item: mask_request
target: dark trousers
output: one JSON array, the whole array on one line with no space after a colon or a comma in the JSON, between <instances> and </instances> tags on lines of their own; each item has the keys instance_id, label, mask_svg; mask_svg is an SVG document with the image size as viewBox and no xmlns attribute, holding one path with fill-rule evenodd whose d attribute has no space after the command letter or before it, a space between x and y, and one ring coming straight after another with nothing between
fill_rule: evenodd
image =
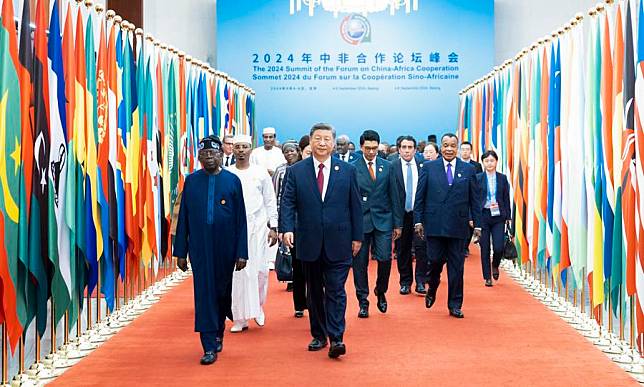
<instances>
[{"instance_id":1,"label":"dark trousers","mask_svg":"<svg viewBox=\"0 0 644 387\"><path fill-rule=\"evenodd\" d=\"M293 302L295 311L303 311L307 309L306 288L306 282L303 269L302 262L297 258L295 246L293 246L290 250L292 258L293 278L292 282L293 286Z\"/></svg>"},{"instance_id":2,"label":"dark trousers","mask_svg":"<svg viewBox=\"0 0 644 387\"><path fill-rule=\"evenodd\" d=\"M217 339L223 340L225 324L225 314L223 314L223 319L221 319L218 330L210 332L200 332L200 339L204 352L212 351L213 353L216 349Z\"/></svg>"},{"instance_id":3,"label":"dark trousers","mask_svg":"<svg viewBox=\"0 0 644 387\"><path fill-rule=\"evenodd\" d=\"M368 275L369 251L371 250L373 258L378 262L377 278L375 290L376 294L384 294L388 291L388 286L391 270L391 257L392 235L391 231L384 232L375 229L371 232L364 234L361 248L358 254L353 260L353 275L357 298L361 307L369 307L368 294L369 294Z\"/></svg>"},{"instance_id":4,"label":"dark trousers","mask_svg":"<svg viewBox=\"0 0 644 387\"><path fill-rule=\"evenodd\" d=\"M416 260L415 277L416 285L420 284L424 285L428 280L427 274L428 270L426 252L426 245L425 241L419 238L414 231L413 216L413 212L406 212L404 215L402 232L401 236L396 242L397 265L400 276L400 286L411 286L413 281L412 246L414 249L414 255Z\"/></svg>"},{"instance_id":5,"label":"dark trousers","mask_svg":"<svg viewBox=\"0 0 644 387\"><path fill-rule=\"evenodd\" d=\"M324 340L328 337L332 341L342 341L345 328L345 316L347 300L345 285L351 265L349 260L338 262L330 262L323 249L319 258L311 263L302 261L307 287L307 301L311 333L314 338Z\"/></svg>"},{"instance_id":6,"label":"dark trousers","mask_svg":"<svg viewBox=\"0 0 644 387\"><path fill-rule=\"evenodd\" d=\"M489 209L483 209L481 228L481 235L480 242L482 270L483 276L486 280L491 279L490 256L490 240L492 240L493 257L492 262L493 267L498 268L500 263L504 247L505 218L504 220L501 216L492 217Z\"/></svg>"},{"instance_id":7,"label":"dark trousers","mask_svg":"<svg viewBox=\"0 0 644 387\"><path fill-rule=\"evenodd\" d=\"M463 245L465 241L461 239L444 237L435 237L427 236L427 254L429 265L429 291L436 292L440 283L440 277L444 264L447 263L448 279L448 309L461 309L463 301L463 288L464 256Z\"/></svg>"}]
</instances>

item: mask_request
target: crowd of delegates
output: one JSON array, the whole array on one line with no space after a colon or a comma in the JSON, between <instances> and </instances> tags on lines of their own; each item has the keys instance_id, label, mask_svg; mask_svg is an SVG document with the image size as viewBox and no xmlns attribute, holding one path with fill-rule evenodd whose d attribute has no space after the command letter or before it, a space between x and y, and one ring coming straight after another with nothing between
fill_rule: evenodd
<instances>
[{"instance_id":1,"label":"crowd of delegates","mask_svg":"<svg viewBox=\"0 0 644 387\"><path fill-rule=\"evenodd\" d=\"M463 269L470 242L480 243L482 272L485 286L493 286L493 280L499 280L499 266L511 210L507 177L496 171L498 156L492 149L482 155L483 166L471 158L472 145L450 133L422 141L408 135L397 137L395 144L389 145L374 130L365 130L355 145L347 135L338 135L330 124L316 124L307 135L279 144L275 128L265 128L262 133L263 145L253 149L251 137L243 135L205 138L200 141L198 158L203 168L188 177L178 206L174 250L179 268L186 270L188 256L193 267L195 302L195 330L200 333L204 353L201 364L212 364L222 350L225 318L233 320L231 332L248 330L250 321L261 327L265 324L264 305L266 301L269 270L273 268L278 246L291 251L293 279L287 286L293 297L294 316L301 319L308 311L312 340L307 349L317 352L330 344L329 357L336 358L347 353L344 341L346 298L345 283L352 269L360 318L369 318L370 294L368 267L370 260L378 266L373 293L380 313L387 313L387 294L393 259L397 261L400 294L407 295L414 291L424 297L427 309L434 305L443 267L447 263L449 315L463 319Z\"/></svg>"}]
</instances>

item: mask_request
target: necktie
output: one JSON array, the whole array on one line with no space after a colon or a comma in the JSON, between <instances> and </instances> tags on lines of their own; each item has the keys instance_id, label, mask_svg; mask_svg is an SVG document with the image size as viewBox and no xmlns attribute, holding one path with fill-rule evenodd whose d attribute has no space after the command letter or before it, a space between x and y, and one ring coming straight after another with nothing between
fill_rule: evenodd
<instances>
[{"instance_id":1,"label":"necktie","mask_svg":"<svg viewBox=\"0 0 644 387\"><path fill-rule=\"evenodd\" d=\"M225 166L229 166L230 156L226 156Z\"/></svg>"},{"instance_id":2,"label":"necktie","mask_svg":"<svg viewBox=\"0 0 644 387\"><path fill-rule=\"evenodd\" d=\"M447 181L449 186L450 185L451 186L453 182L453 175L451 167L451 163L448 162L447 167L447 172L446 170L447 177Z\"/></svg>"},{"instance_id":3,"label":"necktie","mask_svg":"<svg viewBox=\"0 0 644 387\"><path fill-rule=\"evenodd\" d=\"M413 188L413 176L410 162L407 162L407 170L406 175L407 173L406 190L405 211L409 212L413 210L412 200Z\"/></svg>"},{"instance_id":4,"label":"necktie","mask_svg":"<svg viewBox=\"0 0 644 387\"><path fill-rule=\"evenodd\" d=\"M317 182L318 187L321 197L323 193L324 183L324 174L323 172L324 164L319 164L318 168L317 181Z\"/></svg>"},{"instance_id":5,"label":"necktie","mask_svg":"<svg viewBox=\"0 0 644 387\"><path fill-rule=\"evenodd\" d=\"M376 179L375 172L373 168L373 162L370 162L368 163L369 167L368 167L371 178L374 182Z\"/></svg>"}]
</instances>

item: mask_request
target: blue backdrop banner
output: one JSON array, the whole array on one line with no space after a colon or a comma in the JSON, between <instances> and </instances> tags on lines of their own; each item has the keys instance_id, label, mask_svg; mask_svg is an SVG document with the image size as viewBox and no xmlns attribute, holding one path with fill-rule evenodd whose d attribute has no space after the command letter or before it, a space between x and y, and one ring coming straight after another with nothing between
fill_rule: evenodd
<instances>
[{"instance_id":1,"label":"blue backdrop banner","mask_svg":"<svg viewBox=\"0 0 644 387\"><path fill-rule=\"evenodd\" d=\"M219 0L217 4L217 67L255 89L257 93L256 127L275 126L281 141L301 136L316 122L328 122L336 127L338 134L347 133L354 141L365 128L379 131L383 141L393 142L400 134L410 134L425 140L427 135L456 130L459 90L487 72L493 66L494 46L494 0L417 0L417 11L412 8L407 13L404 5L391 16L389 8L381 12L367 13L332 13L319 4L310 17L308 5L302 3L298 11L297 0L276 0L254 1Z\"/></svg>"}]
</instances>

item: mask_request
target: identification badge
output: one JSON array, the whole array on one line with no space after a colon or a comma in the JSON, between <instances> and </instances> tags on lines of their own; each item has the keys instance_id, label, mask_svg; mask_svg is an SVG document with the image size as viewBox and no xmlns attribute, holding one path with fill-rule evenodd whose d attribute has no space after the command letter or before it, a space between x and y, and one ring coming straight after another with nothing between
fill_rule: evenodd
<instances>
[{"instance_id":1,"label":"identification badge","mask_svg":"<svg viewBox=\"0 0 644 387\"><path fill-rule=\"evenodd\" d=\"M492 218L493 217L499 216L501 215L498 203L494 202L492 202L490 206L490 210Z\"/></svg>"}]
</instances>

